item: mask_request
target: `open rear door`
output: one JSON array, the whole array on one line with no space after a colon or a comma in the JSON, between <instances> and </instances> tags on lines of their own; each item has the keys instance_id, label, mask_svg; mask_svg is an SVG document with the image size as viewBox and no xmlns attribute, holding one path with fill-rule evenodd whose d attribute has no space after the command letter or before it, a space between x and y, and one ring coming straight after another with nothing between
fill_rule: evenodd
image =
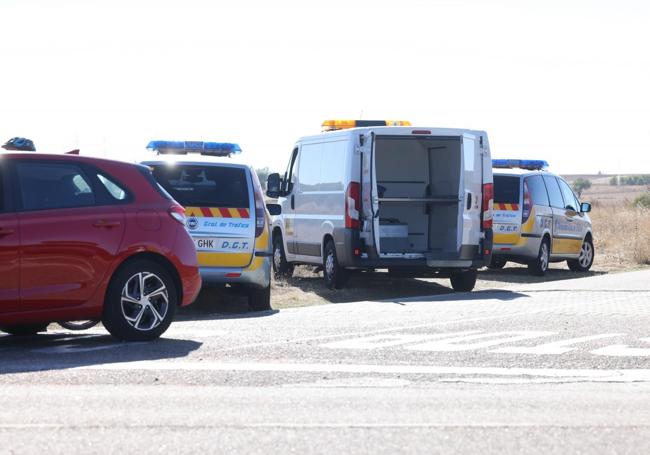
<instances>
[{"instance_id":1,"label":"open rear door","mask_svg":"<svg viewBox=\"0 0 650 455\"><path fill-rule=\"evenodd\" d=\"M371 131L358 136L358 149L360 153L361 167L361 193L362 221L360 237L364 240L366 247L366 251L369 257L374 258L378 257L378 245L376 232L377 234L379 230L379 205L376 180L375 155L374 150L375 134Z\"/></svg>"},{"instance_id":2,"label":"open rear door","mask_svg":"<svg viewBox=\"0 0 650 455\"><path fill-rule=\"evenodd\" d=\"M462 138L462 160L463 170L461 182L461 188L463 193L461 196L462 204L462 208L460 212L462 215L462 238L460 239L460 245L476 245L480 244L481 220L482 188L483 178L483 166L481 150L480 137L473 134L465 133Z\"/></svg>"}]
</instances>

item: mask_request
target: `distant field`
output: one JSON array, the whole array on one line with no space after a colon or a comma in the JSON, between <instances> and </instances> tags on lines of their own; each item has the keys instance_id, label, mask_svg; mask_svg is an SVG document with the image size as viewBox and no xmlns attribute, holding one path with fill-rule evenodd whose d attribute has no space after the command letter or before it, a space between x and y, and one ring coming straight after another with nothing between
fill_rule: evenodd
<instances>
[{"instance_id":1,"label":"distant field","mask_svg":"<svg viewBox=\"0 0 650 455\"><path fill-rule=\"evenodd\" d=\"M636 197L648 191L648 187L644 185L628 185L615 186L609 184L610 180L614 175L607 175L603 174L595 175L584 174L582 175L565 175L563 176L571 185L576 179L581 178L589 180L592 184L591 188L583 192L581 199L590 202L595 203L594 205L602 204L607 205L617 203L632 202Z\"/></svg>"}]
</instances>

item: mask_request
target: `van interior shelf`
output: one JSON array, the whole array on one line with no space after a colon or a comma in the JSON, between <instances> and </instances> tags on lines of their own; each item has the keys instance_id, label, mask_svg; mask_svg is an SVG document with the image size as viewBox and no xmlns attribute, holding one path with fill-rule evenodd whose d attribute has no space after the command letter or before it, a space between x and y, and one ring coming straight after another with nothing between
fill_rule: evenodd
<instances>
[{"instance_id":1,"label":"van interior shelf","mask_svg":"<svg viewBox=\"0 0 650 455\"><path fill-rule=\"evenodd\" d=\"M438 197L416 198L411 198L413 197L405 198L394 197L384 198L378 198L378 202L395 202L418 203L431 203L435 202L440 203L456 203L461 200L456 196L450 196L448 197Z\"/></svg>"}]
</instances>

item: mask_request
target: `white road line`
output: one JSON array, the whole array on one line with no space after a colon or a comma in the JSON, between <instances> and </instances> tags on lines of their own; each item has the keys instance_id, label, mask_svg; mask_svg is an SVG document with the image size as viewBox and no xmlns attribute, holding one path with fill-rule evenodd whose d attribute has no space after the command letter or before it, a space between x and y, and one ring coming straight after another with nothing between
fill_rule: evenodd
<instances>
[{"instance_id":1,"label":"white road line","mask_svg":"<svg viewBox=\"0 0 650 455\"><path fill-rule=\"evenodd\" d=\"M535 346L517 346L494 349L488 352L501 353L525 354L540 355L559 355L577 349L572 347L566 347L576 344L607 338L615 337L625 335L620 333L612 333L608 334L602 334L590 336L585 336L548 343L542 344Z\"/></svg>"},{"instance_id":2,"label":"white road line","mask_svg":"<svg viewBox=\"0 0 650 455\"><path fill-rule=\"evenodd\" d=\"M465 351L485 348L497 345L554 335L557 332L539 331L505 331L462 336L433 341L411 346L406 346L405 349L416 351L451 352Z\"/></svg>"},{"instance_id":3,"label":"white road line","mask_svg":"<svg viewBox=\"0 0 650 455\"><path fill-rule=\"evenodd\" d=\"M630 357L641 357L641 356L645 357L650 356L650 349L646 348L632 348L627 345L611 345L606 347L605 347L591 351L592 354L599 355L607 356ZM650 338L641 338L638 340L650 343Z\"/></svg>"},{"instance_id":4,"label":"white road line","mask_svg":"<svg viewBox=\"0 0 650 455\"><path fill-rule=\"evenodd\" d=\"M567 378L599 382L650 382L650 369L625 369L613 370L579 369L529 368L476 367L456 367L425 365L383 365L361 364L331 364L315 363L311 364L291 363L235 363L213 362L175 361L137 361L135 362L113 363L75 367L70 369L83 370L101 370L114 371L127 370L150 371L216 371L239 372L292 372L297 373L406 374L442 376L448 375L461 376L496 376L511 377L515 376L530 377Z\"/></svg>"},{"instance_id":5,"label":"white road line","mask_svg":"<svg viewBox=\"0 0 650 455\"><path fill-rule=\"evenodd\" d=\"M431 334L396 334L378 335L334 342L321 345L321 347L325 347L335 349L374 349L398 346L404 344L454 337L479 333L477 330L453 332Z\"/></svg>"}]
</instances>

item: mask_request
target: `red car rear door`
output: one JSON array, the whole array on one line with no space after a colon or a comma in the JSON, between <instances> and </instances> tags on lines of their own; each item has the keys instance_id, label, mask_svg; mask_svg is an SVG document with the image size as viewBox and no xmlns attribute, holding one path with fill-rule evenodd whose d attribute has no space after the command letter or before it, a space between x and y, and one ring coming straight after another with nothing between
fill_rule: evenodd
<instances>
[{"instance_id":1,"label":"red car rear door","mask_svg":"<svg viewBox=\"0 0 650 455\"><path fill-rule=\"evenodd\" d=\"M107 279L108 268L118 250L124 231L124 215L120 204L101 204L97 181L89 170L72 162L45 162L28 160L16 163L16 173L22 206L19 216L21 267L21 307L28 311L79 305L89 300L102 282Z\"/></svg>"},{"instance_id":2,"label":"red car rear door","mask_svg":"<svg viewBox=\"0 0 650 455\"><path fill-rule=\"evenodd\" d=\"M16 215L11 208L11 199L8 194L9 186L4 178L4 168L0 163L0 313L13 312L19 310L19 241L18 224Z\"/></svg>"}]
</instances>

